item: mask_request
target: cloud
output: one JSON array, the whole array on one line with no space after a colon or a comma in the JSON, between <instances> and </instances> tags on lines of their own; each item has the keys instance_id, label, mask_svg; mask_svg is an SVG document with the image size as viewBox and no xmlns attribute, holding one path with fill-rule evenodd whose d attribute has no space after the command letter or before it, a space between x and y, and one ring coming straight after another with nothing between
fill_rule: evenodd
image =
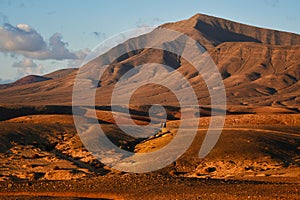
<instances>
[{"instance_id":1,"label":"cloud","mask_svg":"<svg viewBox=\"0 0 300 200\"><path fill-rule=\"evenodd\" d=\"M145 22L145 21L140 18L139 18L137 22L136 23L136 27L138 28L149 27L150 25Z\"/></svg>"},{"instance_id":2,"label":"cloud","mask_svg":"<svg viewBox=\"0 0 300 200\"><path fill-rule=\"evenodd\" d=\"M67 48L68 44L62 40L62 34L58 33L53 34L49 39L49 43L47 44L42 36L33 28L26 24L18 24L17 26L13 26L9 23L5 23L3 27L0 27L0 51L6 53L8 52L12 54L18 54L32 59L45 60L50 59L57 60L74 59L78 59L76 52L72 52Z\"/></svg>"},{"instance_id":3,"label":"cloud","mask_svg":"<svg viewBox=\"0 0 300 200\"><path fill-rule=\"evenodd\" d=\"M60 33L56 33L52 35L49 40L49 43L46 49L43 49L39 51L24 51L18 52L21 54L25 56L33 59L44 60L49 59L58 60L73 59L77 59L76 52L71 52L67 47L68 44L67 43L62 41L62 37Z\"/></svg>"},{"instance_id":4,"label":"cloud","mask_svg":"<svg viewBox=\"0 0 300 200\"><path fill-rule=\"evenodd\" d=\"M36 68L37 66L37 64L32 61L33 60L27 58L23 58L23 60L19 62L15 62L13 65L13 67L18 68Z\"/></svg>"},{"instance_id":5,"label":"cloud","mask_svg":"<svg viewBox=\"0 0 300 200\"><path fill-rule=\"evenodd\" d=\"M74 68L78 68L81 67L82 62L83 62L87 55L91 53L91 50L87 48L86 48L84 49L83 49L79 51L76 52L76 55L77 59L73 60L69 60L68 65L68 67Z\"/></svg>"},{"instance_id":6,"label":"cloud","mask_svg":"<svg viewBox=\"0 0 300 200\"><path fill-rule=\"evenodd\" d=\"M18 76L21 76L33 74L42 74L44 70L44 67L42 65L38 65L35 63L34 63L32 59L24 58L22 58L24 59L18 62L13 63L12 67L18 68L17 69Z\"/></svg>"},{"instance_id":7,"label":"cloud","mask_svg":"<svg viewBox=\"0 0 300 200\"><path fill-rule=\"evenodd\" d=\"M0 78L0 84L6 84L12 82L13 80L8 79L4 79Z\"/></svg>"},{"instance_id":8,"label":"cloud","mask_svg":"<svg viewBox=\"0 0 300 200\"><path fill-rule=\"evenodd\" d=\"M52 15L56 14L56 11L52 10L54 11L51 11L47 12L48 15Z\"/></svg>"},{"instance_id":9,"label":"cloud","mask_svg":"<svg viewBox=\"0 0 300 200\"><path fill-rule=\"evenodd\" d=\"M100 32L94 31L93 34L96 38L102 40L106 39L106 34L102 32Z\"/></svg>"},{"instance_id":10,"label":"cloud","mask_svg":"<svg viewBox=\"0 0 300 200\"><path fill-rule=\"evenodd\" d=\"M275 7L279 4L279 0L264 0L265 4L269 5L267 6Z\"/></svg>"},{"instance_id":11,"label":"cloud","mask_svg":"<svg viewBox=\"0 0 300 200\"><path fill-rule=\"evenodd\" d=\"M163 22L164 20L164 19L156 17L154 18L153 18L149 21L147 22L145 21L141 18L140 17L136 23L136 27L139 28L150 27L155 26L159 23Z\"/></svg>"},{"instance_id":12,"label":"cloud","mask_svg":"<svg viewBox=\"0 0 300 200\"><path fill-rule=\"evenodd\" d=\"M64 66L66 65L70 67L80 67L82 62L85 58L90 52L90 50L86 48L81 50L73 51L68 48L68 43L64 41L61 33L55 33L48 39L43 38L41 34L32 27L26 24L19 24L15 26L11 25L8 21L5 16L0 14L0 20L2 16L3 21L7 21L3 26L0 26L0 50L4 55L9 56L13 59L18 60L10 66L17 69L17 78L27 75L34 74L43 74L44 72L48 72L46 66L50 67L47 65L47 61L50 60L57 62L62 60ZM41 62L45 62L45 65L35 64L36 60L40 60ZM0 80L0 82L6 82L6 80ZM22 60L20 60L20 56L23 56Z\"/></svg>"},{"instance_id":13,"label":"cloud","mask_svg":"<svg viewBox=\"0 0 300 200\"><path fill-rule=\"evenodd\" d=\"M45 50L47 46L42 36L29 26L25 24L19 24L15 27L5 22L4 27L0 27L0 50L4 52L31 52Z\"/></svg>"},{"instance_id":14,"label":"cloud","mask_svg":"<svg viewBox=\"0 0 300 200\"><path fill-rule=\"evenodd\" d=\"M154 22L160 23L161 22L165 20L162 18L156 17L151 20Z\"/></svg>"}]
</instances>

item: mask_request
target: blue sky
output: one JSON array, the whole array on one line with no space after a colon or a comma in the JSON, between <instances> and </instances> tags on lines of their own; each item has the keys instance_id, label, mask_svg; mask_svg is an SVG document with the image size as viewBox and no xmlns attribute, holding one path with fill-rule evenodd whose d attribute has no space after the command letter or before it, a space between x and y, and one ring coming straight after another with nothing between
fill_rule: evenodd
<instances>
[{"instance_id":1,"label":"blue sky","mask_svg":"<svg viewBox=\"0 0 300 200\"><path fill-rule=\"evenodd\" d=\"M202 13L257 26L292 32L300 34L300 0L198 0L102 0L0 0L0 64L1 70L0 79L0 83L10 81L29 74L44 74L61 68L65 68L79 65L81 59L100 42L107 38L118 33L143 26L153 26L169 22L176 21L188 18L197 13ZM27 41L8 43L9 40L15 41L19 37ZM58 56L58 52L62 52Z\"/></svg>"}]
</instances>

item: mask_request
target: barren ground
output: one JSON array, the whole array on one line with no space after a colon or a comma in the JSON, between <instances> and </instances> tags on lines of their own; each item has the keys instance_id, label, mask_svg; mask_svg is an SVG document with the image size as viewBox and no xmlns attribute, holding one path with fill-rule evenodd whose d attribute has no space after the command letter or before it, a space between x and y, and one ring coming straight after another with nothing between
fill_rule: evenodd
<instances>
[{"instance_id":1,"label":"barren ground","mask_svg":"<svg viewBox=\"0 0 300 200\"><path fill-rule=\"evenodd\" d=\"M220 138L216 146L206 158L200 159L197 154L205 134L210 117L201 118L198 133L191 147L174 163L158 171L145 174L132 174L120 172L107 167L95 159L83 146L77 134L73 124L72 115L48 115L30 115L13 118L0 123L1 136L0 173L1 182L0 183L1 197L21 198L42 197L52 197L78 199L82 198L135 199L139 198L158 199L168 198L191 199L217 199L222 198L231 199L250 198L254 199L283 198L297 199L299 197L300 181L300 114L258 114L228 115ZM176 134L178 126L178 120L167 122L167 128L147 139L141 141L129 136L125 136L112 124L102 124L110 139L122 147L137 152L145 152L154 151L166 145ZM107 121L111 116L104 114L108 111L98 111L102 121Z\"/></svg>"}]
</instances>

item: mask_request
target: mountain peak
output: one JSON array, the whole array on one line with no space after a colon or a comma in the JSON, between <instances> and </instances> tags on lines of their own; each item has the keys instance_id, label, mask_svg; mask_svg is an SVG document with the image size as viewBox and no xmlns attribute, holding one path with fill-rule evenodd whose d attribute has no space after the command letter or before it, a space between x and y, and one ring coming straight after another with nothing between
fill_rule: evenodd
<instances>
[{"instance_id":1,"label":"mountain peak","mask_svg":"<svg viewBox=\"0 0 300 200\"><path fill-rule=\"evenodd\" d=\"M188 19L186 19L190 21L193 20L197 20L197 21L201 20L205 21L206 20L221 19L221 18L216 17L204 14L198 13L194 15Z\"/></svg>"},{"instance_id":2,"label":"mountain peak","mask_svg":"<svg viewBox=\"0 0 300 200\"><path fill-rule=\"evenodd\" d=\"M163 27L181 32L186 34L196 40L207 49L215 47L222 43L227 42L253 42L265 44L270 45L282 45L286 46L295 45L300 45L300 35L292 33L285 32L252 26L224 19L203 14L197 14L188 19L173 23L164 24Z\"/></svg>"}]
</instances>

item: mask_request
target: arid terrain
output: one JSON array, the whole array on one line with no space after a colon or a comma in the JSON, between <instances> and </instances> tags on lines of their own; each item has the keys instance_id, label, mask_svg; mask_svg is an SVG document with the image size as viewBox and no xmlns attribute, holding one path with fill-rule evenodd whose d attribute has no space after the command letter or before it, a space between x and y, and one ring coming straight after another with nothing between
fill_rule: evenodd
<instances>
[{"instance_id":1,"label":"arid terrain","mask_svg":"<svg viewBox=\"0 0 300 200\"><path fill-rule=\"evenodd\" d=\"M113 88L121 76L134 67L146 63L162 63L179 71L192 85L197 95L200 107L199 127L195 139L190 147L177 161L158 171L140 174L126 173L109 168L95 158L83 145L76 131L72 114L72 89L78 69L65 69L41 76L34 75L25 77L13 83L0 85L0 198L9 199L21 198L25 199L36 198L50 198L79 199L83 198L124 199L278 199L300 199L300 35L254 27L218 18L197 14L189 19L178 22L165 24L160 26L184 33L200 43L209 53L221 73L225 87L227 99L226 120L221 136L212 151L203 159L199 158L198 153L211 120L210 99L207 89L202 78L187 61L172 54L154 49L146 49L129 53L113 63L105 73L98 85L96 96L96 112L99 123L109 139L120 148L133 152L144 153L155 151L167 145L175 136L181 121L180 116L180 109L171 91L156 85L146 85L135 92L131 102L131 116L136 124L144 125L149 123L149 104L163 104L167 109L167 126L148 138L137 138L123 133L116 124L110 108L110 96ZM90 107L83 111L88 115ZM97 58L89 64L97 63Z\"/></svg>"}]
</instances>

